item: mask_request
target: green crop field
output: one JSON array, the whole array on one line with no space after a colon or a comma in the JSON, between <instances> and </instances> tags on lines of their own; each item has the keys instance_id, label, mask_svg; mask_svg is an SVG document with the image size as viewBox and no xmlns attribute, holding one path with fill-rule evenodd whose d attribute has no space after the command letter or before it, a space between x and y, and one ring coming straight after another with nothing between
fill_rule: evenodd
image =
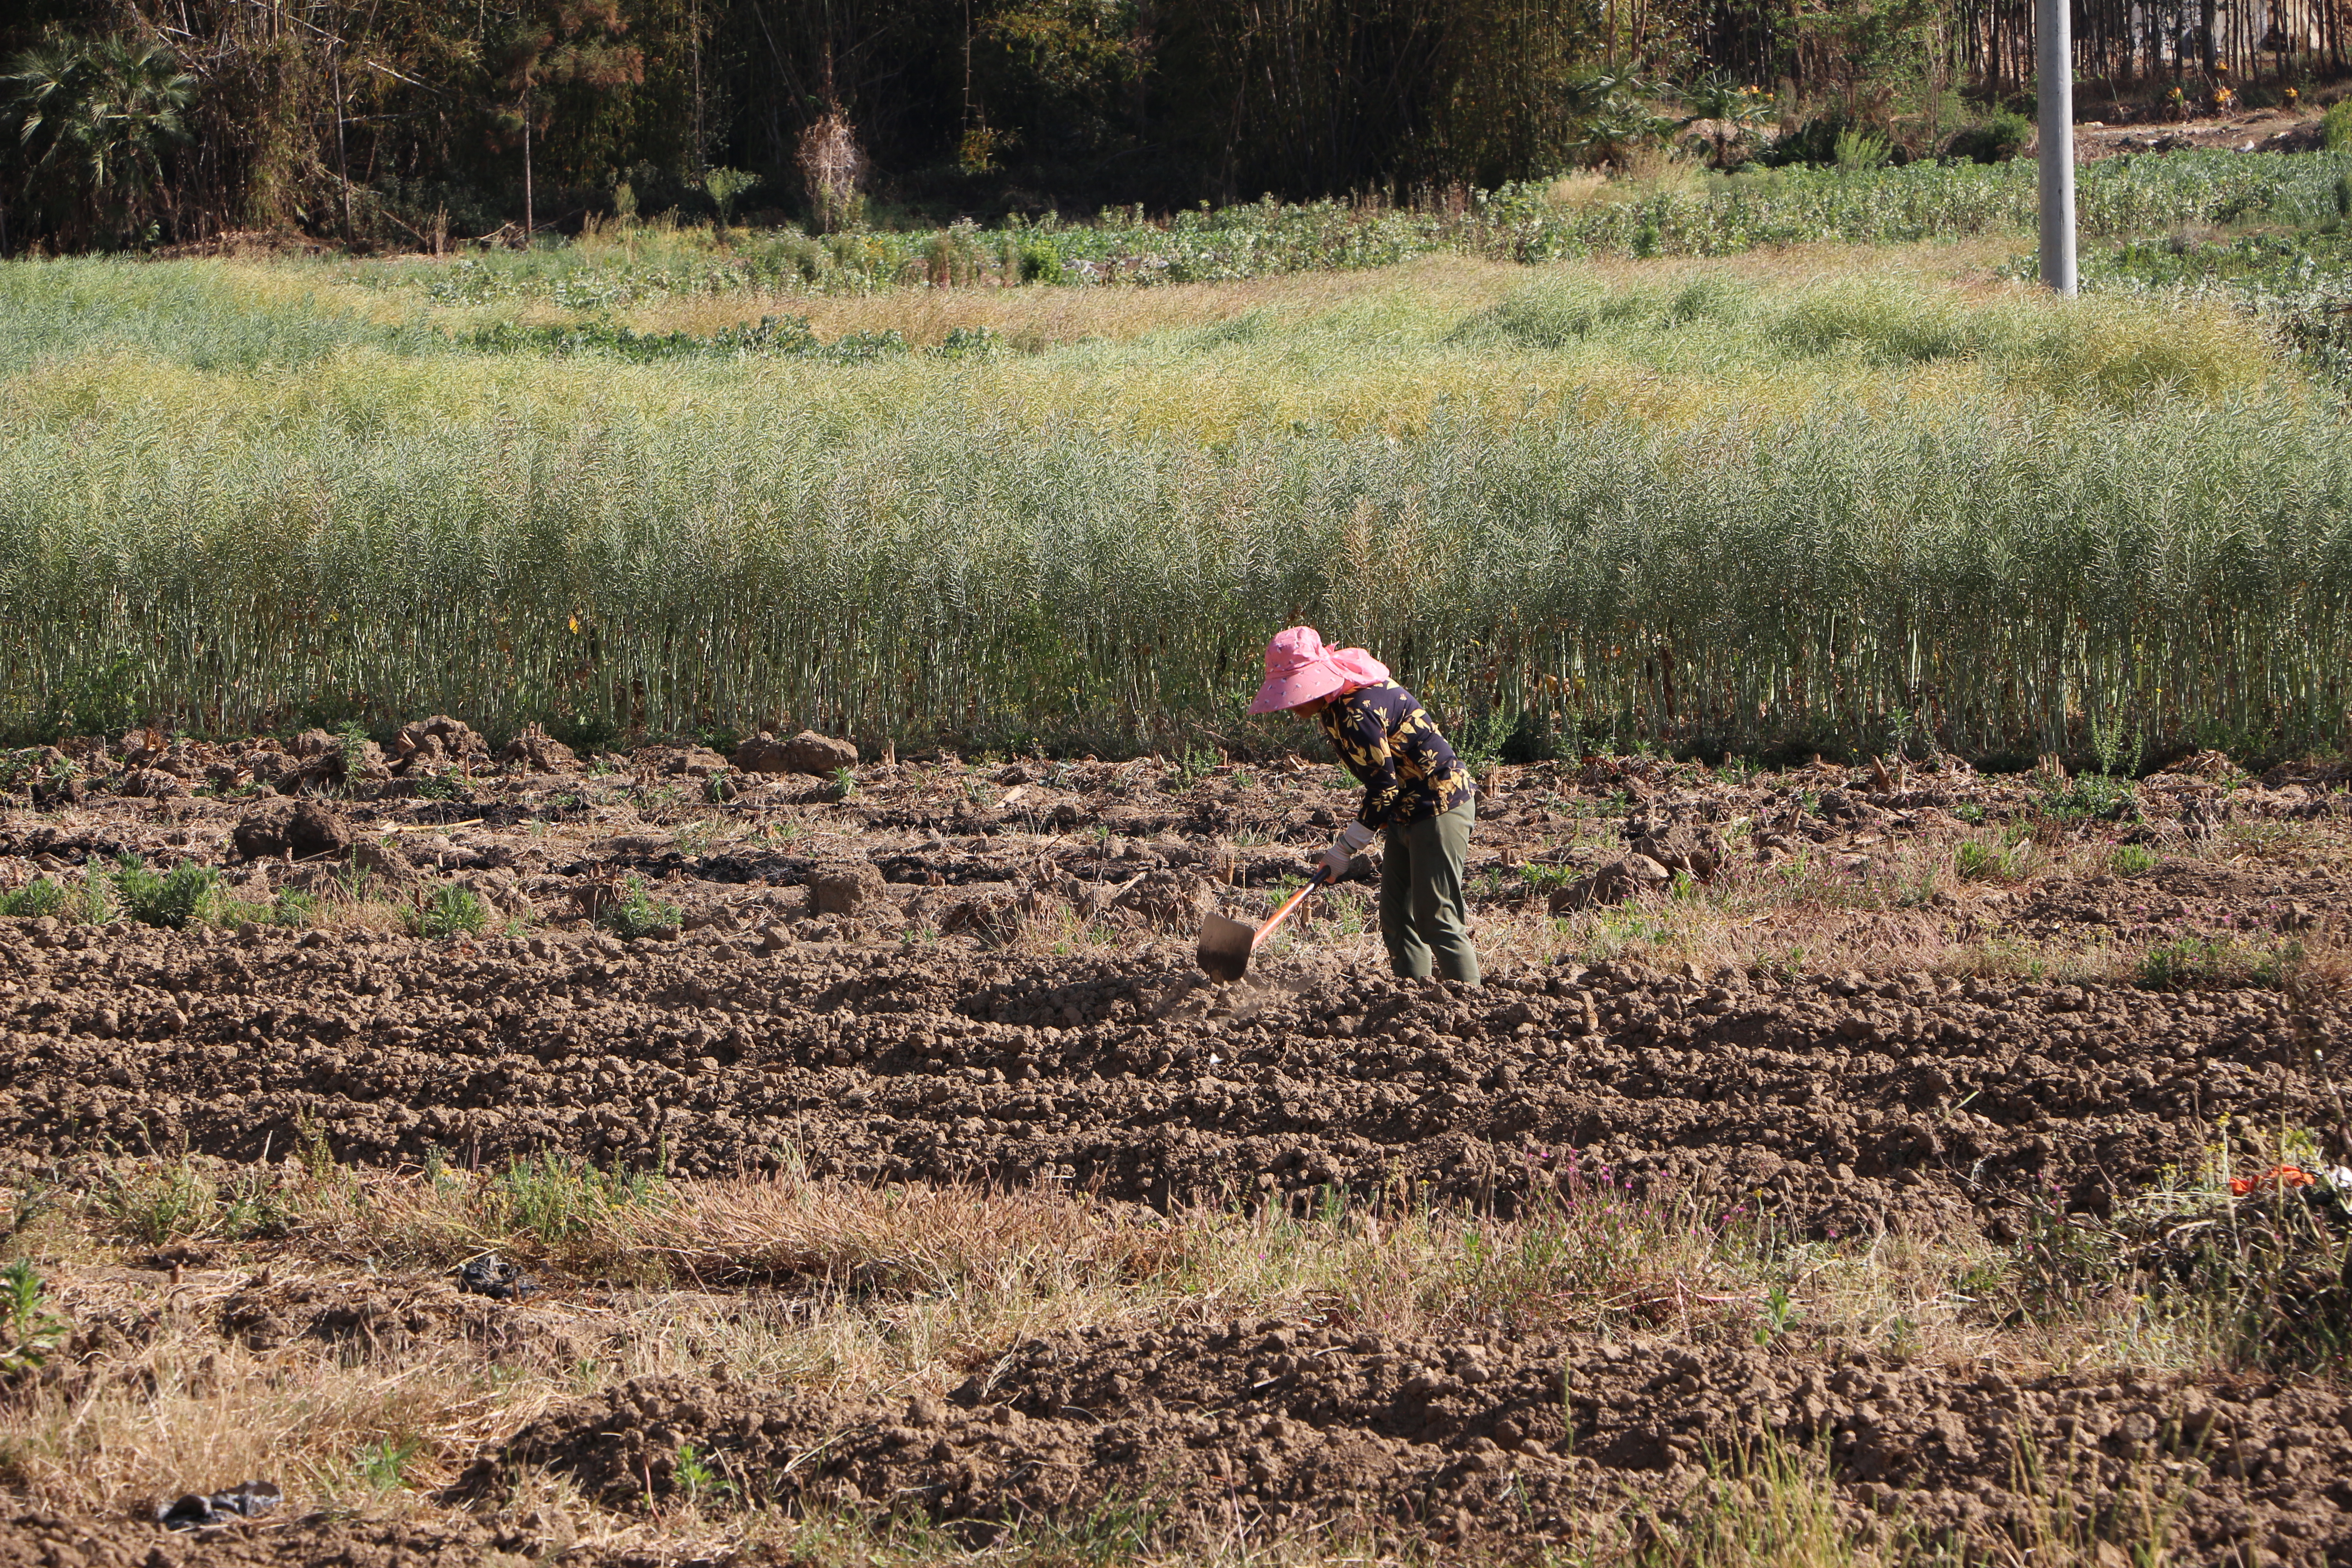
<instances>
[{"instance_id":1,"label":"green crop field","mask_svg":"<svg viewBox=\"0 0 2352 1568\"><path fill-rule=\"evenodd\" d=\"M2021 165L1742 176L1643 191L1511 189L1446 216L1262 206L1187 221L829 238L613 229L556 249L447 261L43 261L0 266L0 699L16 740L152 720L204 732L453 713L496 731L537 719L570 734L740 731L778 721L912 744L1114 748L1251 742L1240 712L1266 634L1300 618L1387 657L1477 747L1643 743L1706 752L1868 751L1925 737L1973 755L2105 755L2195 742L2255 753L2342 744L2352 698L2352 454L2339 362L2343 156L2178 155L2085 170L2086 298L2060 302L2018 279L2033 194Z\"/></svg>"}]
</instances>

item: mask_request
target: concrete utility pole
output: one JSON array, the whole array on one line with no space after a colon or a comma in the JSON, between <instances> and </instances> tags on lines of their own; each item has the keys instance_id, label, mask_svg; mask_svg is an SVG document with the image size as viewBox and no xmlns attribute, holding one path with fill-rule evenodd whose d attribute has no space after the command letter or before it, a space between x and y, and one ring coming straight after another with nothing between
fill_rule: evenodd
<instances>
[{"instance_id":1,"label":"concrete utility pole","mask_svg":"<svg viewBox=\"0 0 2352 1568\"><path fill-rule=\"evenodd\" d=\"M2076 240L2071 44L2071 0L2036 0L2037 82L2039 121L2039 256L2042 281L2060 295L2071 297L2077 293Z\"/></svg>"}]
</instances>

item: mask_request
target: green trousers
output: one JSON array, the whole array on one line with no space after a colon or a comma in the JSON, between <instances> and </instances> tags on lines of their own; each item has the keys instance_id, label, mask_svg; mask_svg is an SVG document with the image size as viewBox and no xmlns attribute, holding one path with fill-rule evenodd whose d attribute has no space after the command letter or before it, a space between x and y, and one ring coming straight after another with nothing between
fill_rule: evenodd
<instances>
[{"instance_id":1,"label":"green trousers","mask_svg":"<svg viewBox=\"0 0 2352 1568\"><path fill-rule=\"evenodd\" d=\"M1464 890L1464 868L1475 815L1475 801L1467 801L1447 812L1404 826L1385 828L1379 905L1380 928L1397 976L1423 979L1433 973L1474 985L1480 984L1480 965L1469 936Z\"/></svg>"}]
</instances>

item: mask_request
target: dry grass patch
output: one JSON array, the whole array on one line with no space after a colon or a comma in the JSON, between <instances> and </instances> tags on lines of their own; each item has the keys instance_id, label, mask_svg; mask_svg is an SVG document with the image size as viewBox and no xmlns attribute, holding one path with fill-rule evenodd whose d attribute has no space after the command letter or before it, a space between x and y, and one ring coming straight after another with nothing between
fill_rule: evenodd
<instances>
[{"instance_id":1,"label":"dry grass patch","mask_svg":"<svg viewBox=\"0 0 2352 1568\"><path fill-rule=\"evenodd\" d=\"M496 1173L200 1169L189 1162L99 1168L20 1202L10 1252L34 1260L78 1336L76 1356L0 1394L0 1477L37 1506L100 1513L247 1473L280 1479L299 1507L417 1509L480 1450L566 1398L634 1376L671 1373L884 1400L945 1389L1024 1341L1077 1329L1283 1315L1407 1340L1496 1330L1791 1342L1941 1365L2216 1367L2231 1354L2228 1325L2191 1302L2165 1307L2122 1289L2095 1248L2071 1254L2039 1231L2011 1247L1967 1237L1802 1241L1757 1214L1717 1215L1559 1154L1543 1196L1510 1216L1426 1205L1404 1191L1353 1198L1328 1190L1301 1212L1206 1208L1166 1216L1048 1189L867 1187L798 1177L643 1184L561 1164ZM604 1551L773 1542L807 1563L887 1563L957 1560L961 1551L916 1526L665 1508L635 1519L600 1513L545 1478L529 1478L498 1517L530 1539ZM1725 1477L1760 1513L1696 1517L1663 1562L1780 1562L1790 1540L1815 1540L1792 1487L1807 1471ZM1155 1562L1106 1520L1066 1521L999 1545L988 1562ZM502 1249L541 1274L540 1290L497 1307L452 1291L445 1270L483 1247ZM232 1304L267 1296L331 1313L258 1348L232 1330ZM1365 1562L1327 1542L1299 1542L1239 1553L1234 1562ZM184 1268L132 1268L159 1232L182 1237Z\"/></svg>"}]
</instances>

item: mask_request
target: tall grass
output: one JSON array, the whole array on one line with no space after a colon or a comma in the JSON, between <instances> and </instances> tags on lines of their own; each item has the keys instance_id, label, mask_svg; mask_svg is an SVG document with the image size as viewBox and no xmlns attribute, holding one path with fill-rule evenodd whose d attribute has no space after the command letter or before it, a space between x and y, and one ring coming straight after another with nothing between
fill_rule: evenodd
<instances>
[{"instance_id":1,"label":"tall grass","mask_svg":"<svg viewBox=\"0 0 2352 1568\"><path fill-rule=\"evenodd\" d=\"M1895 728L1926 728L1962 751L2075 749L2105 732L2300 744L2343 738L2352 676L2352 455L2339 421L2282 398L2226 405L2154 392L2135 408L2096 414L2053 397L1869 408L1838 397L1795 412L1676 426L1543 411L1515 418L1433 417L1408 436L1246 430L1223 444L1024 423L1012 410L927 403L921 423L845 427L821 410L742 399L547 416L497 404L357 430L327 418L276 428L152 403L0 433L0 700L20 731L164 717L215 731L351 717L378 725L442 710L499 731L535 718L577 728L741 726L779 719L871 736L1163 743L1193 725L1232 733L1268 632L1297 619L1376 649L1447 712L1546 708L1587 737L1711 747L1881 744Z\"/></svg>"},{"instance_id":2,"label":"tall grass","mask_svg":"<svg viewBox=\"0 0 2352 1568\"><path fill-rule=\"evenodd\" d=\"M878 740L1182 746L1203 731L1235 740L1265 636L1297 619L1377 649L1450 721L1538 719L1560 742L1731 749L1876 747L1920 731L1979 755L2192 741L2245 750L2342 742L2352 700L2352 453L2340 416L2242 318L2121 298L2064 303L2011 286L1944 287L1916 255L1822 280L1794 261L1500 269L1464 261L1283 289L1278 309L1229 309L1260 285L1204 289L1205 320L1156 310L1139 336L960 354L763 357L732 349L627 363L585 332L571 355L478 353L479 307L453 332L308 268L53 264L0 268L0 296L78 327L1 325L0 574L0 725L13 740L155 720L215 731L455 713L495 732L537 719L574 735L802 723Z\"/></svg>"},{"instance_id":3,"label":"tall grass","mask_svg":"<svg viewBox=\"0 0 2352 1568\"><path fill-rule=\"evenodd\" d=\"M396 342L398 333L321 303L325 275L310 268L265 269L144 265L125 259L82 259L60 265L0 264L0 374L15 373L47 360L110 349L131 349L205 370L230 371L310 363L352 343Z\"/></svg>"}]
</instances>

